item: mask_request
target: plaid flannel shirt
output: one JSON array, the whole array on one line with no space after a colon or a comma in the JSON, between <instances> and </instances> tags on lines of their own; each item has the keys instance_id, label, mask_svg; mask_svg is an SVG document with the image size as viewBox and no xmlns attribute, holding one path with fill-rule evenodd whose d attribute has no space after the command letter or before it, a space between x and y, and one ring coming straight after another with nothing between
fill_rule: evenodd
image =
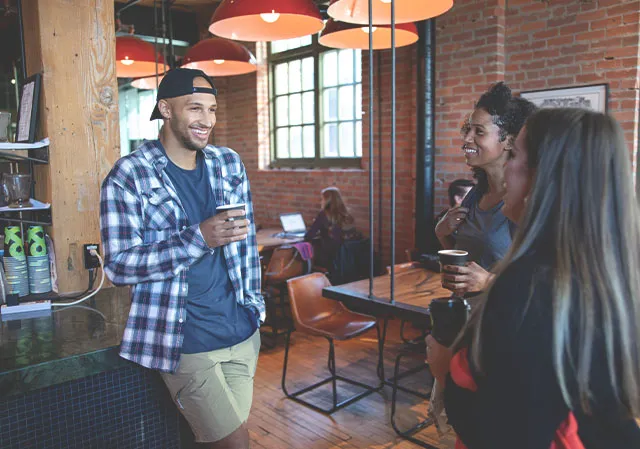
<instances>
[{"instance_id":1,"label":"plaid flannel shirt","mask_svg":"<svg viewBox=\"0 0 640 449\"><path fill-rule=\"evenodd\" d=\"M260 269L249 184L244 166L238 154L228 148L208 146L203 150L210 181L217 204L245 203L247 215L250 225L247 239L213 249L208 247L197 224L190 226L185 212L175 189L164 170L168 161L157 140L142 144L135 152L118 161L102 184L100 211L101 233L105 255L105 272L115 285L132 285L131 297L132 302L120 349L120 356L146 367L166 372L175 372L178 366L186 321L187 273L189 266L208 252L223 251L237 303L252 308L264 322L265 308L260 289Z\"/></svg>"}]
</instances>

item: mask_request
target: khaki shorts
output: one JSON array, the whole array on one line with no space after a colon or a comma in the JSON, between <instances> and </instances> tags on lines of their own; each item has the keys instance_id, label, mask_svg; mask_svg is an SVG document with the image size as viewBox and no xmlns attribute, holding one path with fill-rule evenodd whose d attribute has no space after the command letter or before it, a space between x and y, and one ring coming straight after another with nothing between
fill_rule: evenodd
<instances>
[{"instance_id":1,"label":"khaki shorts","mask_svg":"<svg viewBox=\"0 0 640 449\"><path fill-rule=\"evenodd\" d=\"M160 373L176 405L188 421L198 443L219 441L238 429L248 418L252 402L253 388L253 380L256 368L260 346L260 334L258 329L250 338L234 346L199 354L182 354L177 372L173 374Z\"/></svg>"}]
</instances>

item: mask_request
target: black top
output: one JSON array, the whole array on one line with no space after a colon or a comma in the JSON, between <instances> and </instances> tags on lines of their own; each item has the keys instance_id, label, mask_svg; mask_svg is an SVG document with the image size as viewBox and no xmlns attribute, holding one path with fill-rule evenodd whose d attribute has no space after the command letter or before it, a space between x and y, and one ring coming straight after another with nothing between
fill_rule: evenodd
<instances>
[{"instance_id":1,"label":"black top","mask_svg":"<svg viewBox=\"0 0 640 449\"><path fill-rule=\"evenodd\" d=\"M350 223L349 228L344 228L332 223L324 211L320 211L309 229L304 236L305 241L312 241L319 238L314 247L314 263L326 268L330 268L335 258L341 244L346 240L354 240L362 237Z\"/></svg>"},{"instance_id":2,"label":"black top","mask_svg":"<svg viewBox=\"0 0 640 449\"><path fill-rule=\"evenodd\" d=\"M478 389L474 392L460 388L448 376L445 394L445 404L450 423L468 449L549 449L557 428L568 417L569 409L563 400L553 365L553 331L551 289L551 271L542 264L539 256L528 256L513 264L500 276L490 294L483 323L483 374L473 373ZM640 448L640 430L634 420L625 417L616 406L605 362L603 339L596 337L591 385L593 394L592 415L588 416L577 410L573 412L578 423L579 435L586 449L623 449Z\"/></svg>"}]
</instances>

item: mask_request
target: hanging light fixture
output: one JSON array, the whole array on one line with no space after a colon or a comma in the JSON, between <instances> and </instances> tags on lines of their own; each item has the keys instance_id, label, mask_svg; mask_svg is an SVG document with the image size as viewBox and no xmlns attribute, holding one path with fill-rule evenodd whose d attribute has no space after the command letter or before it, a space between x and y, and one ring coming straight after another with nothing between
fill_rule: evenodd
<instances>
[{"instance_id":1,"label":"hanging light fixture","mask_svg":"<svg viewBox=\"0 0 640 449\"><path fill-rule=\"evenodd\" d=\"M154 45L132 36L118 36L116 39L116 75L120 78L135 78L155 75L156 71L156 54ZM157 62L159 66L164 66L164 59L161 55L157 55Z\"/></svg>"},{"instance_id":2,"label":"hanging light fixture","mask_svg":"<svg viewBox=\"0 0 640 449\"><path fill-rule=\"evenodd\" d=\"M397 24L402 23L415 22L436 17L448 11L453 5L453 0L395 0L395 20ZM332 0L327 11L330 16L339 21L364 25L369 23L368 0ZM372 8L373 24L390 24L391 20L391 0L373 0Z\"/></svg>"},{"instance_id":3,"label":"hanging light fixture","mask_svg":"<svg viewBox=\"0 0 640 449\"><path fill-rule=\"evenodd\" d=\"M138 89L147 90L152 90L157 89L158 85L163 80L164 75L158 75L157 80L157 85L156 82L156 75L150 76L133 80L130 85Z\"/></svg>"},{"instance_id":4,"label":"hanging light fixture","mask_svg":"<svg viewBox=\"0 0 640 449\"><path fill-rule=\"evenodd\" d=\"M369 27L357 24L352 24L329 19L319 37L319 43L327 47L345 49L369 49ZM405 23L396 25L395 36L395 41L396 47L401 47L410 45L417 41L419 37L417 28L414 23ZM373 48L374 50L391 48L391 29L390 25L378 25L373 27Z\"/></svg>"},{"instance_id":5,"label":"hanging light fixture","mask_svg":"<svg viewBox=\"0 0 640 449\"><path fill-rule=\"evenodd\" d=\"M234 40L249 41L271 41L302 37L319 32L323 27L323 22L319 10L312 0L223 0L214 13L208 30L213 34Z\"/></svg>"},{"instance_id":6,"label":"hanging light fixture","mask_svg":"<svg viewBox=\"0 0 640 449\"><path fill-rule=\"evenodd\" d=\"M200 41L188 50L182 62L182 67L202 70L210 76L226 76L239 75L253 72L257 70L256 60L253 54L244 46L231 40L218 37L213 37Z\"/></svg>"}]
</instances>

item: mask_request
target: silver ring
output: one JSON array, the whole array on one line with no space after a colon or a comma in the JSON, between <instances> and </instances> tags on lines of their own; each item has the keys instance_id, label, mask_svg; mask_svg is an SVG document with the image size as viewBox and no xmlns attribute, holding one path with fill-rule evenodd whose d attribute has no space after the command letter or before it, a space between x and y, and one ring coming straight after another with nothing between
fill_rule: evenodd
<instances>
[{"instance_id":1,"label":"silver ring","mask_svg":"<svg viewBox=\"0 0 640 449\"><path fill-rule=\"evenodd\" d=\"M231 217L227 220L231 222L235 221L235 218L233 217Z\"/></svg>"}]
</instances>

